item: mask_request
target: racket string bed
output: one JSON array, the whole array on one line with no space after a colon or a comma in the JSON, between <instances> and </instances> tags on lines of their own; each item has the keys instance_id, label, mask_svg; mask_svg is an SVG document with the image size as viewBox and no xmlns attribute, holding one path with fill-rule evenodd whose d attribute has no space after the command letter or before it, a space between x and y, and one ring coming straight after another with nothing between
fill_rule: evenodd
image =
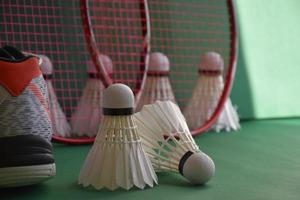
<instances>
[{"instance_id":1,"label":"racket string bed","mask_svg":"<svg viewBox=\"0 0 300 200\"><path fill-rule=\"evenodd\" d=\"M27 52L46 55L53 62L53 72L52 81L54 92L56 93L58 101L69 122L76 111L86 85L89 79L87 72L87 63L91 61L105 86L114 82L121 82L130 86L137 95L140 92L145 78L145 74L147 55L149 48L148 14L146 8L145 1L140 0L130 1L113 1L103 0L99 1L93 0L88 1L80 0L76 0L58 1L54 0L44 1L36 1L17 0L13 1L1 1L0 26L1 26L0 39L2 44L9 44ZM90 45L86 39L86 33L84 27L87 27L87 23L83 19L83 3L89 3L89 6L85 8L89 15L90 30L93 32L95 45L99 54L93 54L89 49ZM84 136L66 138L53 134L56 141L75 143L89 143L95 139ZM98 64L104 62L102 58L98 58L103 54L110 57L114 66L113 73L109 74L110 73ZM79 116L84 119L90 116Z\"/></svg>"},{"instance_id":2,"label":"racket string bed","mask_svg":"<svg viewBox=\"0 0 300 200\"><path fill-rule=\"evenodd\" d=\"M151 25L151 52L160 52L164 54L169 58L170 64L170 80L176 101L183 111L190 106L190 99L197 97L194 103L194 112L189 112L187 116L188 124L191 124L190 119L195 119L200 115L196 112L202 112L201 107L205 107L210 112L207 118L191 128L193 136L199 134L207 130L214 124L223 109L226 100L230 92L236 62L237 50L237 36L235 20L234 6L232 0L214 0L210 1L204 0L190 0L186 1L174 0L170 1L148 0ZM199 81L202 83L203 76L198 73L201 61L201 56L208 52L218 52L224 61L224 69L221 75L224 80L224 87L220 93L219 97L213 100L213 104L202 102L201 98L202 94L194 94L197 87L202 87L204 93L211 93L212 86L208 83L199 85Z\"/></svg>"}]
</instances>

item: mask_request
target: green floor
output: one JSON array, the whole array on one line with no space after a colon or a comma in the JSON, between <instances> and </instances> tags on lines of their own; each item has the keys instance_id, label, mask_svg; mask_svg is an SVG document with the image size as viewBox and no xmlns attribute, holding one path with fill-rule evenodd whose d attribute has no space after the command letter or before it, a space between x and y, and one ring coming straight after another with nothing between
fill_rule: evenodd
<instances>
[{"instance_id":1,"label":"green floor","mask_svg":"<svg viewBox=\"0 0 300 200\"><path fill-rule=\"evenodd\" d=\"M90 146L78 146L54 145L57 167L57 176L53 179L39 186L16 189L8 189L0 190L0 199L37 199L41 200L56 199L116 199L131 200L140 199L147 200L153 199L184 200L194 199L245 200L249 199L266 200L281 200L300 199L300 119L290 119L288 120L274 120L246 122L242 123L242 130L238 132L224 133L208 133L201 136L196 139L202 150L207 153L214 159L216 166L216 173L214 177L206 186L196 187L190 185L178 175L169 173L159 174L159 185L151 189L148 188L143 191L135 189L129 191L119 190L112 192L106 190L98 191L91 189L84 189L77 185L77 176L81 166Z\"/></svg>"}]
</instances>

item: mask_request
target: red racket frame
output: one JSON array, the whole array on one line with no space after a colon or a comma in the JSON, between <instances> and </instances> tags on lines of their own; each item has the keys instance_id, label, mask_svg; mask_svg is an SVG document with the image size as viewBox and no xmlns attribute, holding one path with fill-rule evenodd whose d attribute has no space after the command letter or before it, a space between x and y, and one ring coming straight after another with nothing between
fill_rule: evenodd
<instances>
[{"instance_id":1,"label":"red racket frame","mask_svg":"<svg viewBox=\"0 0 300 200\"><path fill-rule=\"evenodd\" d=\"M224 107L226 100L229 98L233 83L235 75L238 53L238 33L235 8L234 1L235 0L227 0L228 9L230 17L231 33L231 40L230 44L231 48L230 54L230 58L228 70L226 76L226 80L222 94L218 104L214 112L209 120L205 124L200 127L196 129L191 131L191 132L193 136L197 136L211 128L217 120L221 113Z\"/></svg>"},{"instance_id":2,"label":"red racket frame","mask_svg":"<svg viewBox=\"0 0 300 200\"><path fill-rule=\"evenodd\" d=\"M84 29L86 42L93 61L99 73L101 79L106 87L113 83L113 81L108 74L105 67L100 59L98 59L101 52L97 46L97 44L92 27L91 23L91 19L89 11L89 3L88 5L89 0L80 0L81 8L81 13L82 21ZM148 55L150 51L150 24L148 8L146 0L140 0L139 5L140 10L140 14L142 19L141 21L142 33L144 37L143 50L141 53L140 69L143 73L143 78L139 73L140 80L142 80L137 82L135 87L140 89L137 91L135 91L135 102L136 104L139 100L142 90L146 77L145 75L148 67L149 57Z\"/></svg>"},{"instance_id":3,"label":"red racket frame","mask_svg":"<svg viewBox=\"0 0 300 200\"><path fill-rule=\"evenodd\" d=\"M94 64L98 72L100 78L105 87L106 87L113 83L113 81L109 75L106 68L105 68L103 63L99 57L101 54L97 46L96 40L93 32L89 10L89 0L80 0L80 10L83 28L84 30L86 43ZM140 74L138 80L142 80L136 82L136 88L140 89L136 92L135 90L135 104L139 101L142 91L143 86L146 78L146 72L148 67L150 47L150 24L148 8L146 0L140 0L139 4L141 19L142 34L144 35L143 51L141 52L140 71L144 73ZM57 135L53 135L53 140L57 142L75 144L88 144L94 142L95 138L82 138L78 139L72 138L65 138Z\"/></svg>"},{"instance_id":4,"label":"red racket frame","mask_svg":"<svg viewBox=\"0 0 300 200\"><path fill-rule=\"evenodd\" d=\"M191 131L193 136L198 136L206 131L215 123L222 111L226 101L229 97L231 90L235 74L237 61L238 51L238 35L235 8L233 0L227 0L228 11L229 13L230 19L229 19L231 27L230 28L231 32L230 49L230 59L228 67L226 76L226 80L223 91L218 104L214 112L210 118L205 124L200 127L196 129ZM93 35L89 18L88 7L87 0L80 0L81 4L81 8L82 16L84 27L86 39L88 44L88 48L92 56L94 64L99 72L101 78L106 86L111 85L112 81L109 77L102 63L97 57L100 53L98 49ZM150 51L150 33L144 32L145 36L144 51L145 53ZM141 14L149 19L148 8L145 0L140 6L147 11ZM78 143L77 140L71 141L73 139L62 138L57 141L72 143ZM81 143L89 143L95 140L92 138L85 139L81 139ZM143 85L140 86L141 90L136 94L136 102L138 102L140 95L142 91ZM145 59L146 66L148 66L148 55ZM141 69L144 69L146 72L146 67L141 65ZM144 84L145 76L143 78L142 84ZM148 30L150 30L149 25L148 23L147 26Z\"/></svg>"},{"instance_id":5,"label":"red racket frame","mask_svg":"<svg viewBox=\"0 0 300 200\"><path fill-rule=\"evenodd\" d=\"M54 66L53 80L55 90L59 89L62 95L58 97L63 103L62 107L68 110L68 115L74 112L75 101L78 102L80 93L78 84L84 84L86 79L80 75L86 73L85 62L92 58L93 62L99 73L104 85L107 86L113 82L107 74L103 67L102 62L94 58L100 53L95 46L87 51L84 50L94 42L91 40L87 46L87 35L88 29L84 30L82 24L85 24L81 15L88 14L84 7L82 0L54 1L32 1L18 0L10 2L1 2L3 14L3 19L1 16L0 24L3 25L3 32L1 36L1 41L5 44L12 45L29 52L38 53L48 55L53 62ZM138 98L142 89L148 64L148 54L150 47L149 18L146 1L138 0L141 13L141 18L140 22L143 29L137 33L144 34L143 48L140 59L142 64L140 65L139 76L135 76L133 81L140 79L133 87L138 88L136 91L136 97ZM84 144L93 142L94 138L83 137L79 138L67 138L54 134L53 141L57 142L73 144ZM63 81L58 88L56 83ZM73 56L77 57L73 60L69 60ZM90 54L96 51L95 56ZM136 7L136 13L140 12ZM129 82L133 78L128 77ZM66 74L67 80L63 79ZM74 89L72 84L76 84ZM64 91L63 87L67 87ZM74 97L72 93L76 93ZM124 79L124 82L128 81Z\"/></svg>"},{"instance_id":6,"label":"red racket frame","mask_svg":"<svg viewBox=\"0 0 300 200\"><path fill-rule=\"evenodd\" d=\"M210 129L209 128L216 122L224 107L226 101L229 97L235 74L238 49L238 34L237 30L235 9L234 4L234 0L228 0L220 1L220 6L218 1L212 1L210 6L210 1L205 1L204 5L197 1L161 1L149 0L150 20L152 24L151 31L153 31L151 40L153 43L151 44L153 52L158 51L164 53L171 58L170 60L171 66L170 65L171 82L175 93L180 95L177 100L180 105L180 103L187 104L189 99L181 95L185 93L179 94L182 92L182 88L178 88L178 84L185 84L186 80L190 80L189 70L188 69L184 71L188 75L181 74L181 70L176 70L196 64L188 61L186 63L182 62L185 58L187 60L190 58L184 54L182 55L173 52L175 51L183 49L185 53L189 51L191 52L190 57L194 56L193 52L195 47L197 51L202 47L188 46L189 43L184 44L180 43L176 46L176 42L183 42L186 36L182 37L180 34L185 31L190 33L189 29L185 30L184 21L185 17L189 20L189 17L194 16L194 21L186 21L187 27L190 28L190 25L194 23L197 25L197 20L204 24L208 22L206 20L217 15L221 16L222 12L219 13L218 10L214 10L211 14L209 8L202 13L199 9L198 13L196 10L200 8L206 8L205 6L219 7L218 9L222 9L226 10L226 22L229 22L227 27L222 20L223 26L228 28L226 34L228 33L228 37L226 38L229 43L222 47L230 50L227 54L228 62L224 77L225 81L224 88L212 115L210 117L204 124L190 131L193 136L199 135ZM198 31L210 33L210 32L214 32L209 29L201 29L202 30L195 29L195 33L191 31L191 34L198 34ZM206 40L202 35L198 35L196 41ZM190 12L196 12L190 14L183 9L189 9L194 7L196 8ZM175 18L182 20L176 24ZM207 43L211 46L211 40L208 40ZM192 38L188 38L187 42L190 42ZM219 39L214 36L212 36L212 39ZM167 29L169 24L170 24L171 29ZM214 49L215 47L211 47L207 49ZM206 17L202 19L202 14ZM196 16L201 18L196 20ZM171 38L173 33L175 37ZM174 79L172 79L172 74L174 75ZM189 88L187 91L191 92ZM170 33L171 37L168 38Z\"/></svg>"}]
</instances>

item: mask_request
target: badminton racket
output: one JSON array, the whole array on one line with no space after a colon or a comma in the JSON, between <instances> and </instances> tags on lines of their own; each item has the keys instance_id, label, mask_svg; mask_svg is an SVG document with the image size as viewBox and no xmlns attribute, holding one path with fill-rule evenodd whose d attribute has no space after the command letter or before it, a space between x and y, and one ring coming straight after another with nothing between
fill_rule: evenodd
<instances>
[{"instance_id":1,"label":"badminton racket","mask_svg":"<svg viewBox=\"0 0 300 200\"><path fill-rule=\"evenodd\" d=\"M99 21L105 23L106 27L114 26L110 32L97 32L97 28L93 29L97 48L100 43L98 39L101 34L105 42L101 43L105 50L101 49L102 54L104 52L111 56L114 66L114 72L111 79L105 78L107 74L95 59L94 54L90 55L90 48L86 48L92 43L87 43L82 15L84 7L82 7L83 3L78 0L55 1L57 0L38 1L17 0L13 1L1 1L0 16L0 40L3 45L12 45L22 50L31 52L37 54L47 55L53 63L53 69L52 82L54 90L57 95L59 103L69 122L72 115L75 111L83 90L88 78L86 64L89 60L93 60L104 85L108 85L112 82L121 82L130 85L137 95L143 84L144 78L144 71L147 66L147 58L145 54L148 49L145 44L147 32L147 23L145 11L140 11L147 8L143 6L142 1L134 1L138 6L115 1L113 5L108 1L85 1L94 9L90 11L90 27L98 26L93 22ZM66 138L54 133L53 137L53 141L76 144L89 143L94 142L94 138L83 137L73 138ZM128 51L127 55L136 55L130 57L125 61L126 55L122 55L120 51L114 54L109 53L117 49L111 43L118 44L123 52ZM135 34L135 38L125 34L131 27ZM111 15L103 16L94 12L103 11L111 13ZM123 24L122 28L115 30L119 23ZM135 23L140 25L137 27L126 23ZM117 37L117 33L125 32L121 37ZM137 18L130 21L131 15ZM124 45L130 38L130 43ZM120 10L125 12L119 13ZM121 15L126 17L118 17ZM106 17L104 21L102 17ZM140 35L139 40L137 35ZM128 27L124 26L125 23Z\"/></svg>"},{"instance_id":2,"label":"badminton racket","mask_svg":"<svg viewBox=\"0 0 300 200\"><path fill-rule=\"evenodd\" d=\"M150 24L147 3L145 0L135 0L125 1L119 0L115 1L107 0L80 0L81 6L81 13L84 29L86 41L94 63L101 75L104 85L108 86L112 83L116 83L120 82L129 86L133 91L135 95L137 103L141 94L145 78L144 75L148 65L148 54L150 50ZM102 53L108 56L112 59L114 66L114 76L112 77L107 75L107 72L102 60L98 58Z\"/></svg>"},{"instance_id":3,"label":"badminton racket","mask_svg":"<svg viewBox=\"0 0 300 200\"><path fill-rule=\"evenodd\" d=\"M169 58L170 64L170 79L176 100L182 110L186 108L197 84L197 80L201 79L201 73L199 76L199 69L200 57L207 52L216 52L220 54L224 61L224 70L223 72L224 86L221 97L217 100L217 104L208 120L204 123L193 129L191 131L194 136L204 132L210 128L218 118L229 95L234 77L237 57L237 33L233 0L189 0L185 1L175 0L168 0L164 1L158 0L149 0L148 3L151 22L151 52L162 52ZM194 113L201 111L195 107Z\"/></svg>"}]
</instances>

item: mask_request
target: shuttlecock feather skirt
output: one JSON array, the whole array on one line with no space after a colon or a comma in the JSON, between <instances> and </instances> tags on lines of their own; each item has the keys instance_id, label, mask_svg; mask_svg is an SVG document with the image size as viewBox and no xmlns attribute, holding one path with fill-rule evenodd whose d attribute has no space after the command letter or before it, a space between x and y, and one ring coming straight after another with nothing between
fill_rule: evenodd
<instances>
[{"instance_id":1,"label":"shuttlecock feather skirt","mask_svg":"<svg viewBox=\"0 0 300 200\"><path fill-rule=\"evenodd\" d=\"M169 100L173 102L175 102L175 97L171 86L170 81L168 76L160 76L162 77L156 76L149 76L146 81L141 98L138 104L137 109L138 111L141 110L143 105L147 105L148 104L153 103L157 100L163 100L161 101Z\"/></svg>"},{"instance_id":2,"label":"shuttlecock feather skirt","mask_svg":"<svg viewBox=\"0 0 300 200\"><path fill-rule=\"evenodd\" d=\"M80 99L76 110L73 115L71 119L72 135L75 136L87 136L92 137L96 136L102 116L101 105L101 97L104 87L99 79L89 79L83 91L83 93Z\"/></svg>"},{"instance_id":3,"label":"shuttlecock feather skirt","mask_svg":"<svg viewBox=\"0 0 300 200\"><path fill-rule=\"evenodd\" d=\"M213 127L211 128L218 132L222 130L231 131L231 130L236 131L240 129L239 117L235 107L233 106L231 101L230 98L228 98L225 103L223 110L220 115L217 121Z\"/></svg>"},{"instance_id":4,"label":"shuttlecock feather skirt","mask_svg":"<svg viewBox=\"0 0 300 200\"><path fill-rule=\"evenodd\" d=\"M71 129L69 125L65 115L59 103L56 95L54 91L54 89L50 80L46 80L46 83L48 91L49 97L49 101L51 117L52 124L53 130L54 133L63 137L69 137L70 135Z\"/></svg>"},{"instance_id":5,"label":"shuttlecock feather skirt","mask_svg":"<svg viewBox=\"0 0 300 200\"><path fill-rule=\"evenodd\" d=\"M186 118L187 123L190 128L193 129L199 128L207 122L213 114L218 103L223 90L223 82L221 76L217 77L211 76L202 76L198 81L196 87L193 92L193 94L184 111L184 115Z\"/></svg>"},{"instance_id":6,"label":"shuttlecock feather skirt","mask_svg":"<svg viewBox=\"0 0 300 200\"><path fill-rule=\"evenodd\" d=\"M119 187L123 188L127 190L135 186L142 189L148 184L151 188L157 182L157 178L150 161L144 151L141 142L137 133L137 129L131 116L105 116L102 123L94 144L87 157L79 175L79 183L86 187L90 185L93 186L97 189L108 188L106 189L114 190Z\"/></svg>"},{"instance_id":7,"label":"shuttlecock feather skirt","mask_svg":"<svg viewBox=\"0 0 300 200\"><path fill-rule=\"evenodd\" d=\"M141 133L141 137L144 148L150 158L155 171L177 171L178 169L179 163L184 154L189 151L194 152L194 153L199 152L199 148L195 143L189 131L184 118L180 111L178 106L169 101L163 102L158 100L155 104L144 106L142 111L134 115L140 131Z\"/></svg>"}]
</instances>

